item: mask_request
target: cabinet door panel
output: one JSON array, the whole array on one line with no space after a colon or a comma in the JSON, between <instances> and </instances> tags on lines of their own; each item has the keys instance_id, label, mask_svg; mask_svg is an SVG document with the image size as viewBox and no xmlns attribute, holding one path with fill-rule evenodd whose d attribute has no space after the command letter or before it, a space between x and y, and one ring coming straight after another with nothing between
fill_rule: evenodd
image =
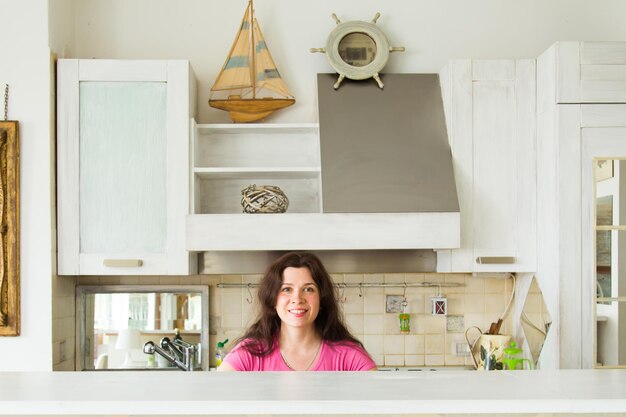
<instances>
[{"instance_id":1,"label":"cabinet door panel","mask_svg":"<svg viewBox=\"0 0 626 417\"><path fill-rule=\"evenodd\" d=\"M517 235L516 200L515 186L516 178L515 128L515 90L513 82L479 82L474 84L473 94L474 98L474 168L473 203L475 220L474 241L475 256L515 256L516 248L511 237Z\"/></svg>"},{"instance_id":2,"label":"cabinet door panel","mask_svg":"<svg viewBox=\"0 0 626 417\"><path fill-rule=\"evenodd\" d=\"M80 90L80 253L126 253L130 252L159 253L165 252L166 232L166 155L166 83L81 82Z\"/></svg>"}]
</instances>

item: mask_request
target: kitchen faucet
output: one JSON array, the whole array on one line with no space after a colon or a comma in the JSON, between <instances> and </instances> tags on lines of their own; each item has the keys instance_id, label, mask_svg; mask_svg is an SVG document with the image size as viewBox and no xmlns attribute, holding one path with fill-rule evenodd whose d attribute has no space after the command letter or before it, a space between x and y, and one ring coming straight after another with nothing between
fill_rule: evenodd
<instances>
[{"instance_id":1,"label":"kitchen faucet","mask_svg":"<svg viewBox=\"0 0 626 417\"><path fill-rule=\"evenodd\" d=\"M143 351L146 354L154 355L155 352L168 360L172 364L184 371L194 371L196 367L196 358L197 346L184 341L180 335L179 329L175 329L176 334L172 342L168 337L161 338L160 347L151 341L149 341L144 344Z\"/></svg>"}]
</instances>

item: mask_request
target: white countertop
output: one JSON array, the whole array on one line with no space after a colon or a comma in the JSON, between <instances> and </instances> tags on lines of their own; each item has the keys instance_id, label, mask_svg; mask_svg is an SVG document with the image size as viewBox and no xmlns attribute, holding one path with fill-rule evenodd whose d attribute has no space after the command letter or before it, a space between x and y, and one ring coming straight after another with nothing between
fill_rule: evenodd
<instances>
[{"instance_id":1,"label":"white countertop","mask_svg":"<svg viewBox=\"0 0 626 417\"><path fill-rule=\"evenodd\" d=\"M91 414L124 415L299 414L405 414L438 413L595 413L626 412L626 370L564 370L560 371L511 371L477 372L469 371L426 372L284 372L249 373L183 372L0 372L0 415L42 414L53 415Z\"/></svg>"}]
</instances>

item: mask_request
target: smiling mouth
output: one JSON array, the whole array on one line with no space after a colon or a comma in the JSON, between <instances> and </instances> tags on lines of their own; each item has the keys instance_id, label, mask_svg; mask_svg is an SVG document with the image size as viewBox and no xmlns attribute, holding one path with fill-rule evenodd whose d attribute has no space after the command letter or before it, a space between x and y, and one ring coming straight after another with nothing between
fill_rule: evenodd
<instances>
[{"instance_id":1,"label":"smiling mouth","mask_svg":"<svg viewBox=\"0 0 626 417\"><path fill-rule=\"evenodd\" d=\"M301 315L305 314L308 310L302 309L290 309L292 310L287 310L292 314L297 315Z\"/></svg>"}]
</instances>

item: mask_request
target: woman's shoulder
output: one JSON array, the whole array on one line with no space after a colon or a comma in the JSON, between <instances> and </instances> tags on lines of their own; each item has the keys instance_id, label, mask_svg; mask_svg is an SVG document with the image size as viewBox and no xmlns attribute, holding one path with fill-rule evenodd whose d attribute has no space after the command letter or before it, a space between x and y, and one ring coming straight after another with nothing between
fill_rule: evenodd
<instances>
[{"instance_id":1,"label":"woman's shoulder","mask_svg":"<svg viewBox=\"0 0 626 417\"><path fill-rule=\"evenodd\" d=\"M331 341L325 340L324 342L328 348L337 352L344 353L357 351L360 352L365 352L365 350L361 344L357 342L351 340Z\"/></svg>"},{"instance_id":2,"label":"woman's shoulder","mask_svg":"<svg viewBox=\"0 0 626 417\"><path fill-rule=\"evenodd\" d=\"M365 349L357 342L350 340L345 340L341 341L324 341L325 346L320 365L316 370L349 371L364 371L376 368L375 364Z\"/></svg>"},{"instance_id":3,"label":"woman's shoulder","mask_svg":"<svg viewBox=\"0 0 626 417\"><path fill-rule=\"evenodd\" d=\"M232 350L243 350L251 353L258 352L263 352L268 350L268 345L266 341L253 338L245 338L238 341L238 342Z\"/></svg>"}]
</instances>

